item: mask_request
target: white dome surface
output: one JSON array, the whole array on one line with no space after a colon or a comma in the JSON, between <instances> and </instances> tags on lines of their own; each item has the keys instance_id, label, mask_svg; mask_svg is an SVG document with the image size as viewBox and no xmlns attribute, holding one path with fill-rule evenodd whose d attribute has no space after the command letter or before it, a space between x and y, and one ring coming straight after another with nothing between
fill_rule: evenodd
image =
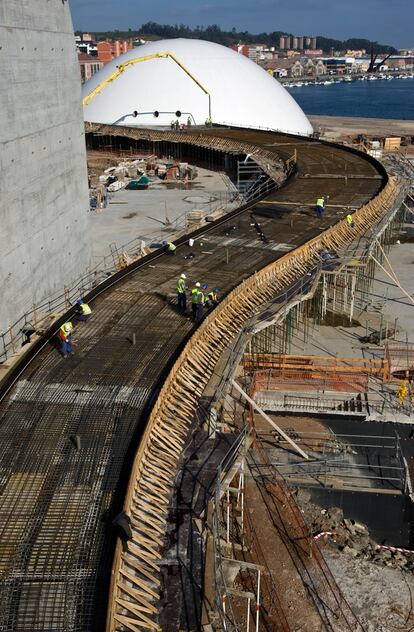
<instances>
[{"instance_id":1,"label":"white dome surface","mask_svg":"<svg viewBox=\"0 0 414 632\"><path fill-rule=\"evenodd\" d=\"M189 115L197 126L204 124L210 109L213 123L256 128L264 128L308 136L313 132L311 124L299 106L281 84L255 63L231 49L207 41L187 39L171 39L152 42L135 48L109 63L83 86L83 98L87 96L103 81L116 71L117 66L130 60L158 53L171 52L184 68L180 67L171 57L154 58L131 65L114 81L107 85L84 106L85 121L100 123L145 126L158 126L169 125L178 109L181 113L180 122L186 123ZM155 111L159 111L159 117L153 116ZM207 95L195 80L205 88ZM135 111L140 113L135 117L131 114Z\"/></svg>"}]
</instances>

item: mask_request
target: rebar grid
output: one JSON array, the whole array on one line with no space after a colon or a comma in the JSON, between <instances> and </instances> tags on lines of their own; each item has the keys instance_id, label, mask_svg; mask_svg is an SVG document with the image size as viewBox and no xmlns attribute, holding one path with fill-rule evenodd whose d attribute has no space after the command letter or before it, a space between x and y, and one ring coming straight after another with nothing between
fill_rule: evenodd
<instances>
[{"instance_id":1,"label":"rebar grid","mask_svg":"<svg viewBox=\"0 0 414 632\"><path fill-rule=\"evenodd\" d=\"M271 196L270 214L260 216L261 230L267 241L261 241L248 211L206 229L202 239L212 237L213 255L198 252L192 263L180 256L173 258L161 257L123 280L93 303L94 316L88 324L78 326L76 356L62 361L50 345L28 366L17 388L0 405L3 458L0 471L0 512L3 528L0 549L0 626L5 632L52 629L58 631L103 629L114 537L111 521L119 508L126 472L142 435L146 458L140 450L134 465L126 506L132 524L133 538L126 553L117 552L109 623L115 628L156 628L160 553L164 543L166 515L173 476L188 427L204 385L223 350L257 309L315 264L320 247L336 247L347 242L350 236L343 223L319 236L320 228L313 219L291 212L287 220L276 200L290 199L314 202L315 181L301 178ZM177 355L177 349L189 335L192 325L171 306L176 278L185 269L192 281L218 279L221 296L225 296L244 279L262 267L262 271L240 285L204 322L171 371L144 432L148 408L157 396L165 369ZM263 160L282 153L290 157L293 143L298 147L299 170L320 169L331 174L333 157L339 170L346 159L360 173L376 173L375 166L345 150L317 145L282 135L243 132L244 137L264 146ZM325 182L344 204L364 202L377 192L383 183L355 181L355 190L345 191L335 182ZM362 209L359 231L379 218L385 205L391 204L394 188L391 184L368 209ZM239 131L221 131L224 150L232 147ZM343 215L326 212L323 229ZM309 242L306 248L284 255L293 244ZM238 239L223 246L230 230ZM178 255L186 254L186 245L179 245ZM131 345L133 332L139 344ZM322 146L320 166L316 156ZM191 142L200 141L196 134Z\"/></svg>"}]
</instances>

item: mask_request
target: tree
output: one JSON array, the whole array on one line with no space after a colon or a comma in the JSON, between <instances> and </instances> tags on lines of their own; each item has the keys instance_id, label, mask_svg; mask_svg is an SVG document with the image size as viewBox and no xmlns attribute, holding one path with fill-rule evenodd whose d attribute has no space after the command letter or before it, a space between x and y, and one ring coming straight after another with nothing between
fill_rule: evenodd
<instances>
[{"instance_id":1,"label":"tree","mask_svg":"<svg viewBox=\"0 0 414 632\"><path fill-rule=\"evenodd\" d=\"M113 32L97 33L97 40L112 38L112 39L145 37L155 39L159 38L166 39L182 37L205 40L228 46L242 42L246 44L260 43L270 46L278 46L280 35L293 35L282 31L276 31L269 33L252 34L248 31L237 31L234 26L230 31L223 31L217 23L205 27L199 26L192 28L183 24L163 25L151 21L141 25L137 31L130 30L123 32L117 30ZM364 39L352 38L344 41L318 36L317 41L317 47L329 53L332 49L336 51L345 51L349 49L363 49L370 50L371 45L375 45L375 50L380 54L392 54L396 52L394 48Z\"/></svg>"}]
</instances>

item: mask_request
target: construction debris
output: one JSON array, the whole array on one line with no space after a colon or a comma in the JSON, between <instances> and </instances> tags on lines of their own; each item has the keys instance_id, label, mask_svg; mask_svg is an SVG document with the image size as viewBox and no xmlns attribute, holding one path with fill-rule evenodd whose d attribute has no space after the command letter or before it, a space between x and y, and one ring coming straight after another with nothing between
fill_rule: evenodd
<instances>
[{"instance_id":1,"label":"construction debris","mask_svg":"<svg viewBox=\"0 0 414 632\"><path fill-rule=\"evenodd\" d=\"M106 191L112 193L124 188L136 190L142 190L154 185L167 184L173 182L179 182L186 183L194 181L198 175L197 168L189 163L167 158L160 158L152 154L148 156L129 157L105 169L99 176L95 172L99 170L95 164L93 172L89 168L90 190L90 209L100 209L105 208L107 204Z\"/></svg>"},{"instance_id":2,"label":"construction debris","mask_svg":"<svg viewBox=\"0 0 414 632\"><path fill-rule=\"evenodd\" d=\"M295 493L297 502L301 505L304 516L315 539L327 546L333 547L345 555L355 558L360 558L378 565L402 569L410 572L414 572L414 551L405 548L383 545L377 542L371 537L368 527L364 524L351 519L345 518L342 509L338 507L330 507L325 510L310 502L311 494L307 489L298 488Z\"/></svg>"}]
</instances>

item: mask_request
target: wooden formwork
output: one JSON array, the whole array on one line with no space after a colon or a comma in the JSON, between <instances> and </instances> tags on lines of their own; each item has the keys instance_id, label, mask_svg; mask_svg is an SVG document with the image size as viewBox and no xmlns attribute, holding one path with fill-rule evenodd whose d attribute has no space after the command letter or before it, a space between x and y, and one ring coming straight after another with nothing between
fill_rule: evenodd
<instances>
[{"instance_id":1,"label":"wooden formwork","mask_svg":"<svg viewBox=\"0 0 414 632\"><path fill-rule=\"evenodd\" d=\"M303 276L319 259L320 252L325 249L340 250L361 236L391 208L399 186L391 179L382 191L367 204L354 213L354 227L350 227L344 219L304 245L295 249L250 277L233 290L203 322L191 338L174 365L159 394L151 413L133 465L124 505L124 510L131 520L132 537L125 551L119 540L115 552L107 622L107 632L122 630L139 631L146 629L157 630L157 604L160 592L159 562L164 543L169 502L176 470L185 445L188 430L199 400L220 356L252 316L284 288Z\"/></svg>"},{"instance_id":2,"label":"wooden formwork","mask_svg":"<svg viewBox=\"0 0 414 632\"><path fill-rule=\"evenodd\" d=\"M173 132L107 125L95 123L85 123L85 132L104 134L138 140L147 140L155 142L167 142L194 145L201 148L211 149L225 153L250 155L251 159L258 165L279 185L284 181L286 172L292 169L296 161L296 149L289 159L284 162L274 151L267 150L251 142L205 134L199 132L178 134Z\"/></svg>"}]
</instances>

